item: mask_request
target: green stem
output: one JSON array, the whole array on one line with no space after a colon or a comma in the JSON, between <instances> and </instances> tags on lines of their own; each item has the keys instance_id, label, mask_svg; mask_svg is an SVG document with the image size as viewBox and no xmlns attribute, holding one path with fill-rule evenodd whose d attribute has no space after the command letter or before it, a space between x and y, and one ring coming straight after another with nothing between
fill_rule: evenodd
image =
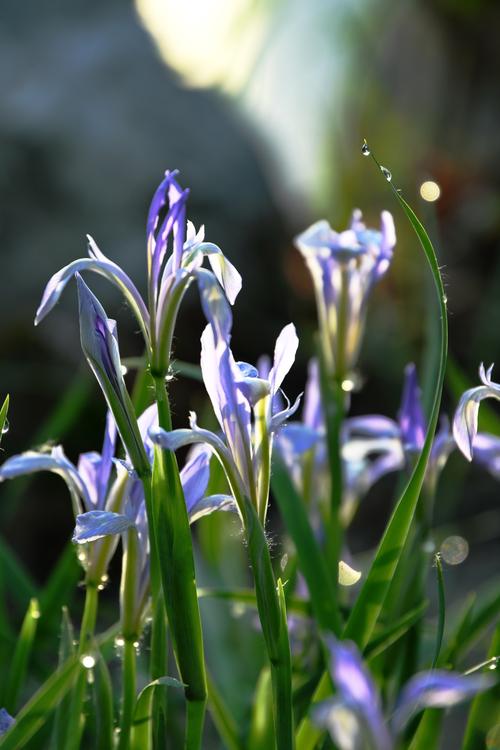
<instances>
[{"instance_id":1,"label":"green stem","mask_svg":"<svg viewBox=\"0 0 500 750\"><path fill-rule=\"evenodd\" d=\"M123 652L122 698L122 702L119 741L117 750L128 750L130 743L130 734L136 700L136 648L135 639L128 637L124 639Z\"/></svg>"},{"instance_id":2,"label":"green stem","mask_svg":"<svg viewBox=\"0 0 500 750\"><path fill-rule=\"evenodd\" d=\"M187 702L186 750L198 750L201 746L202 734L207 695L202 632L196 587L192 540L187 510L175 455L172 451L156 448L153 481L152 511L165 604L172 636L174 650L182 680L186 685L185 693ZM166 430L171 430L171 418L164 376L153 375L160 427Z\"/></svg>"}]
</instances>

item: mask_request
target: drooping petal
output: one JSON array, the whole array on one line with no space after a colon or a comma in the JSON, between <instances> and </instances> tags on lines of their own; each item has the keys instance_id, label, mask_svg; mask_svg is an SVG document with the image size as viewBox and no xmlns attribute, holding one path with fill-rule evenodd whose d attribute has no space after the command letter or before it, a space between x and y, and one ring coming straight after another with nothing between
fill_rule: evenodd
<instances>
[{"instance_id":1,"label":"drooping petal","mask_svg":"<svg viewBox=\"0 0 500 750\"><path fill-rule=\"evenodd\" d=\"M188 510L190 523L193 523L200 518L211 514L218 511L233 512L237 512L237 506L232 496L220 494L217 495L207 496L200 499Z\"/></svg>"},{"instance_id":2,"label":"drooping petal","mask_svg":"<svg viewBox=\"0 0 500 750\"><path fill-rule=\"evenodd\" d=\"M269 380L271 387L271 394L276 394L286 376L290 370L294 362L299 342L294 324L290 323L283 328L276 341L274 355L273 366L269 375Z\"/></svg>"},{"instance_id":3,"label":"drooping petal","mask_svg":"<svg viewBox=\"0 0 500 750\"><path fill-rule=\"evenodd\" d=\"M370 733L374 747L381 750L389 749L392 743L381 712L380 700L372 678L364 666L360 655L354 643L338 641L331 636L327 636L326 642L330 656L329 670L340 700L346 705L355 708L358 714L362 716Z\"/></svg>"},{"instance_id":4,"label":"drooping petal","mask_svg":"<svg viewBox=\"0 0 500 750\"><path fill-rule=\"evenodd\" d=\"M480 402L486 398L495 398L500 400L500 385L493 382L491 379L492 366L485 372L483 364L480 365L480 375L483 385L465 391L461 397L455 413L453 424L453 434L458 447L468 460L471 461L473 456L473 447L478 427L478 415Z\"/></svg>"},{"instance_id":5,"label":"drooping petal","mask_svg":"<svg viewBox=\"0 0 500 750\"><path fill-rule=\"evenodd\" d=\"M93 240L89 237L89 250L93 257L80 259L69 264L56 273L49 281L44 292L35 317L35 325L39 324L53 308L58 301L66 285L75 274L86 271L93 271L105 277L120 289L135 315L139 323L147 344L149 344L149 314L145 304L139 292L127 274L116 264L104 256L97 248Z\"/></svg>"},{"instance_id":6,"label":"drooping petal","mask_svg":"<svg viewBox=\"0 0 500 750\"><path fill-rule=\"evenodd\" d=\"M213 273L203 268L199 268L195 271L195 275L200 293L200 298L203 311L208 323L211 325L214 335L217 340L221 339L228 342L232 326L232 315L230 306L226 296L222 288Z\"/></svg>"},{"instance_id":7,"label":"drooping petal","mask_svg":"<svg viewBox=\"0 0 500 750\"><path fill-rule=\"evenodd\" d=\"M401 732L413 716L424 708L433 707L450 707L470 699L479 692L483 691L495 684L496 680L490 675L481 674L477 675L462 675L458 673L441 670L434 670L416 675L405 685L399 697L395 711L392 718L392 725L397 733Z\"/></svg>"},{"instance_id":8,"label":"drooping petal","mask_svg":"<svg viewBox=\"0 0 500 750\"><path fill-rule=\"evenodd\" d=\"M6 733L11 726L15 723L15 719L8 713L6 709L2 707L0 710L0 737Z\"/></svg>"},{"instance_id":9,"label":"drooping petal","mask_svg":"<svg viewBox=\"0 0 500 750\"><path fill-rule=\"evenodd\" d=\"M426 429L426 422L421 403L421 392L418 384L416 368L414 364L410 362L405 369L405 380L401 405L398 415L398 419L401 431L401 437L405 450L414 451L420 451L425 441Z\"/></svg>"},{"instance_id":10,"label":"drooping petal","mask_svg":"<svg viewBox=\"0 0 500 750\"><path fill-rule=\"evenodd\" d=\"M76 515L82 511L80 500L88 509L93 506L85 485L76 468L65 455L61 446L56 446L48 453L30 451L11 457L0 468L0 481L16 478L16 477L41 471L49 471L60 475L65 481L70 491L73 503L73 508Z\"/></svg>"},{"instance_id":11,"label":"drooping petal","mask_svg":"<svg viewBox=\"0 0 500 750\"><path fill-rule=\"evenodd\" d=\"M202 499L206 491L208 485L210 474L209 463L210 465L210 456L208 451L198 451L189 457L180 474L181 481L182 485L188 513L190 513L192 508Z\"/></svg>"},{"instance_id":12,"label":"drooping petal","mask_svg":"<svg viewBox=\"0 0 500 750\"><path fill-rule=\"evenodd\" d=\"M314 430L318 430L322 428L324 424L319 381L319 365L317 359L311 359L308 366L308 376L305 390L303 420L304 424L308 426Z\"/></svg>"},{"instance_id":13,"label":"drooping petal","mask_svg":"<svg viewBox=\"0 0 500 750\"><path fill-rule=\"evenodd\" d=\"M106 536L120 534L135 525L132 520L123 514L100 510L95 510L77 516L76 520L76 524L72 539L73 543L79 544L83 544L95 541Z\"/></svg>"},{"instance_id":14,"label":"drooping petal","mask_svg":"<svg viewBox=\"0 0 500 750\"><path fill-rule=\"evenodd\" d=\"M383 439L384 438L399 438L400 434L400 429L398 424L393 420L382 415L364 415L366 416L352 417L348 418L345 422L344 429L344 439L347 440L355 436L363 436Z\"/></svg>"},{"instance_id":15,"label":"drooping petal","mask_svg":"<svg viewBox=\"0 0 500 750\"><path fill-rule=\"evenodd\" d=\"M477 433L473 443L474 456L474 461L484 467L495 479L500 480L500 437L484 433Z\"/></svg>"},{"instance_id":16,"label":"drooping petal","mask_svg":"<svg viewBox=\"0 0 500 750\"><path fill-rule=\"evenodd\" d=\"M339 584L348 587L353 585L359 581L361 577L361 571L356 570L350 566L344 561L340 560L338 564L338 580Z\"/></svg>"},{"instance_id":17,"label":"drooping petal","mask_svg":"<svg viewBox=\"0 0 500 750\"><path fill-rule=\"evenodd\" d=\"M234 266L224 255L221 249L216 245L212 243L203 243L199 248L207 257L213 272L224 291L229 302L233 306L242 286L242 277Z\"/></svg>"},{"instance_id":18,"label":"drooping petal","mask_svg":"<svg viewBox=\"0 0 500 750\"><path fill-rule=\"evenodd\" d=\"M296 413L300 405L302 394L299 394L295 401L291 406L288 401L288 406L284 409L276 414L273 415L270 421L269 428L269 432L272 433L276 431L280 426Z\"/></svg>"},{"instance_id":19,"label":"drooping petal","mask_svg":"<svg viewBox=\"0 0 500 750\"><path fill-rule=\"evenodd\" d=\"M311 715L312 721L319 727L328 731L338 750L379 750L380 746L371 735L363 717L354 705L350 705L341 699L334 697L314 705ZM382 745L383 750L387 749L388 745Z\"/></svg>"}]
</instances>

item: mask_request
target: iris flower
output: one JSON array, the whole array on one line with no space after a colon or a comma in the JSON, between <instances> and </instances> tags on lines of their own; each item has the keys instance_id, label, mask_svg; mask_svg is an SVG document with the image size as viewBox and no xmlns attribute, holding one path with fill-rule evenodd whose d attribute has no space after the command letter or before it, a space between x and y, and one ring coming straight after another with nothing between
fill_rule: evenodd
<instances>
[{"instance_id":1,"label":"iris flower","mask_svg":"<svg viewBox=\"0 0 500 750\"><path fill-rule=\"evenodd\" d=\"M479 369L479 375L483 385L468 390L462 395L455 413L453 425L453 432L456 443L461 451L469 461L474 460L488 470L496 479L500 479L500 438L494 435L478 432L478 421L479 407L482 400L488 398L494 398L500 401L500 386L491 379L493 364L486 371L482 363Z\"/></svg>"},{"instance_id":2,"label":"iris flower","mask_svg":"<svg viewBox=\"0 0 500 750\"><path fill-rule=\"evenodd\" d=\"M392 215L387 211L382 211L380 231L368 229L362 221L362 213L358 210L354 210L349 229L339 233L335 232L326 220L319 221L297 237L294 243L304 257L313 279L320 330L322 351L327 369L340 383L349 376L356 364L364 330L368 299L373 286L379 281L389 268L396 242L395 230Z\"/></svg>"},{"instance_id":3,"label":"iris flower","mask_svg":"<svg viewBox=\"0 0 500 750\"><path fill-rule=\"evenodd\" d=\"M191 222L186 222L186 203L189 191L181 188L177 180L177 172L166 172L163 180L153 196L148 214L146 231L148 280L148 304L145 303L134 283L120 267L102 253L92 238L88 237L88 257L74 261L57 272L48 282L35 318L35 324L40 323L56 304L69 280L76 275L90 270L105 277L120 289L136 317L145 341L147 355L152 371L164 375L169 367L170 350L173 329L179 307L185 292L194 279L198 281L204 306L210 310L210 289L222 286L229 302L233 304L241 287L241 277L234 267L225 257L217 245L204 241L204 227L197 232ZM208 258L211 270L202 268L204 258Z\"/></svg>"},{"instance_id":4,"label":"iris flower","mask_svg":"<svg viewBox=\"0 0 500 750\"><path fill-rule=\"evenodd\" d=\"M5 708L0 708L0 737L6 733L11 726L15 723L15 719L9 714Z\"/></svg>"},{"instance_id":5,"label":"iris flower","mask_svg":"<svg viewBox=\"0 0 500 750\"><path fill-rule=\"evenodd\" d=\"M159 429L150 430L151 439L162 447L173 450L185 445L195 443L205 443L213 450L223 465L236 498L245 496L252 502L262 522L265 520L269 492L270 470L273 436L282 423L292 415L299 405L299 398L292 407L288 401L284 408L277 407L276 396L286 375L294 362L298 341L293 323L284 327L277 339L274 354L274 361L267 378L260 377L256 368L247 363L235 361L229 345L231 321L229 311L221 299L222 312L212 324L207 325L202 335L201 367L204 383L224 437L198 427L195 413L190 414L190 429L182 429L169 432Z\"/></svg>"},{"instance_id":6,"label":"iris flower","mask_svg":"<svg viewBox=\"0 0 500 750\"><path fill-rule=\"evenodd\" d=\"M95 509L78 515L72 541L76 544L83 545L105 539L114 539L115 545L122 534L125 555L129 554L128 547L132 543L138 548L135 552L137 569L135 577L136 583L136 590L134 598L133 629L135 634L140 633L140 623L149 593L149 543L147 519L143 486L129 459L117 463L118 474L126 480L125 498L121 512L106 509ZM234 501L227 495L206 495L209 478L210 452L197 449L191 453L180 475L190 523L203 516L219 510L234 510ZM148 435L149 431L158 427L157 407L155 403L139 417L138 424L145 451L149 461L153 461L153 447Z\"/></svg>"},{"instance_id":7,"label":"iris flower","mask_svg":"<svg viewBox=\"0 0 500 750\"><path fill-rule=\"evenodd\" d=\"M440 670L432 670L414 675L401 690L389 722L384 719L380 697L371 677L363 664L361 656L355 644L336 640L328 635L326 641L329 653L329 669L336 691L335 696L315 705L312 717L315 723L328 731L339 750L392 750L396 747L397 739L414 716L425 708L444 708L453 706L470 699L477 693L489 688L496 682L490 675L462 675L455 672Z\"/></svg>"}]
</instances>

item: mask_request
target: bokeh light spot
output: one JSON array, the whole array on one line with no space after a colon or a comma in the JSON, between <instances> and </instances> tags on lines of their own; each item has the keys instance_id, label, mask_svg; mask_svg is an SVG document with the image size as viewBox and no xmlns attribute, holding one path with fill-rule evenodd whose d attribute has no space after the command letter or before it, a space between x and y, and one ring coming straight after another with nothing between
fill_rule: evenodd
<instances>
[{"instance_id":1,"label":"bokeh light spot","mask_svg":"<svg viewBox=\"0 0 500 750\"><path fill-rule=\"evenodd\" d=\"M420 194L423 199L428 202L433 202L439 199L441 193L441 189L439 185L434 181L429 180L422 183L420 187Z\"/></svg>"},{"instance_id":2,"label":"bokeh light spot","mask_svg":"<svg viewBox=\"0 0 500 750\"><path fill-rule=\"evenodd\" d=\"M469 545L466 539L457 535L453 535L446 538L442 543L440 549L440 554L445 562L450 565L457 565L462 563L467 558L469 551Z\"/></svg>"}]
</instances>

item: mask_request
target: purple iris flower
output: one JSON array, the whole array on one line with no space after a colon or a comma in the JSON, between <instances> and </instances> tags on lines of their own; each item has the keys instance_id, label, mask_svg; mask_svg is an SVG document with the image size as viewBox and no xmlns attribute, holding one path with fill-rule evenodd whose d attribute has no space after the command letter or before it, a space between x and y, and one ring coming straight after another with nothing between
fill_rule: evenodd
<instances>
[{"instance_id":1,"label":"purple iris flower","mask_svg":"<svg viewBox=\"0 0 500 750\"><path fill-rule=\"evenodd\" d=\"M147 219L148 305L143 300L135 285L124 271L101 252L92 238L88 238L89 258L78 259L57 272L48 282L35 318L36 325L52 310L69 280L76 274L86 271L93 271L106 277L120 289L138 321L145 340L148 357L154 371L165 372L168 367L173 327L181 301L192 280L198 281L205 311L213 318L211 300L221 288L230 304L234 303L241 287L241 277L235 268L225 257L217 245L204 241L204 231L203 226L197 234L193 225L186 218L186 203L189 191L181 188L177 180L177 172L167 172L153 196ZM202 268L205 256L212 270ZM102 336L107 339L108 333L103 328ZM168 254L170 242L173 248Z\"/></svg>"},{"instance_id":2,"label":"purple iris flower","mask_svg":"<svg viewBox=\"0 0 500 750\"><path fill-rule=\"evenodd\" d=\"M243 362L236 362L229 346L229 332L224 317L222 325L219 319L206 327L201 338L202 345L201 366L204 383L223 434L222 438L207 430L200 429L196 422L196 415L191 414L191 429L177 430L169 432L160 429L149 432L153 442L172 450L191 443L207 443L220 459L224 468L230 470L232 479L238 482L237 495L244 495L252 501L262 520L265 519L269 491L270 469L273 435L281 424L292 415L299 405L299 398L292 407L287 403L283 409L276 411L276 396L286 375L294 362L298 340L293 324L286 325L276 340L273 363L267 378L260 377L257 368Z\"/></svg>"},{"instance_id":3,"label":"purple iris flower","mask_svg":"<svg viewBox=\"0 0 500 750\"><path fill-rule=\"evenodd\" d=\"M490 675L463 675L452 671L432 670L416 675L405 685L398 698L390 722L385 722L379 695L372 678L364 665L359 651L353 643L339 641L328 635L326 641L329 653L329 669L336 691L335 696L320 703L314 709L312 718L315 723L328 731L339 750L352 750L359 747L375 750L393 750L396 746L398 736L416 714L428 707L447 708L468 700L476 694L489 688L496 682Z\"/></svg>"},{"instance_id":4,"label":"purple iris flower","mask_svg":"<svg viewBox=\"0 0 500 750\"><path fill-rule=\"evenodd\" d=\"M388 270L396 241L394 224L391 213L382 211L380 231L368 229L362 221L362 213L358 210L354 210L349 230L338 233L331 228L327 221L319 221L297 237L295 244L304 257L313 279L319 320L322 350L328 370L341 381L351 373L357 360L364 330L368 298L372 288Z\"/></svg>"},{"instance_id":5,"label":"purple iris flower","mask_svg":"<svg viewBox=\"0 0 500 750\"><path fill-rule=\"evenodd\" d=\"M123 489L119 478L112 482L112 475L116 438L116 426L112 414L108 411L102 450L100 454L94 451L81 454L76 466L67 458L61 445L51 448L50 452L30 451L11 457L0 468L0 481L40 471L50 471L59 475L65 480L70 493L75 518L81 517L82 513L90 514L103 512L107 509L121 510L123 499ZM100 547L94 546L85 554L79 555L79 560L89 572L99 558L100 574L104 574L115 548L110 547L104 559L100 559Z\"/></svg>"},{"instance_id":6,"label":"purple iris flower","mask_svg":"<svg viewBox=\"0 0 500 750\"><path fill-rule=\"evenodd\" d=\"M72 542L80 545L102 540L106 537L118 537L122 534L125 554L127 542L127 532L131 529L136 530L138 543L136 608L134 618L139 633L139 624L149 596L149 557L150 553L147 518L143 486L129 460L117 462L117 472L125 481L125 497L122 510L118 512L107 509L92 510L77 516ZM206 495L209 479L210 452L206 449L202 450L197 446L190 454L180 475L189 518L191 524L201 517L217 511L227 511L236 510L232 497L225 495ZM138 424L145 451L149 460L153 461L153 445L148 434L158 428L157 405L153 404L139 417Z\"/></svg>"}]
</instances>

